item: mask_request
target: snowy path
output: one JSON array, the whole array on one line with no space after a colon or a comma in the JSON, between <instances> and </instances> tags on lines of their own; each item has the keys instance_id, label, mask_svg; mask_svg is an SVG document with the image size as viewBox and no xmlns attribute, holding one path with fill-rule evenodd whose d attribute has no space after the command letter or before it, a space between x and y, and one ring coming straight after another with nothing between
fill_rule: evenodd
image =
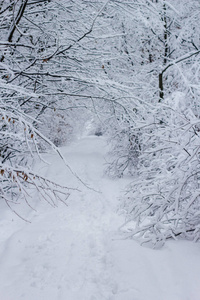
<instances>
[{"instance_id":1,"label":"snowy path","mask_svg":"<svg viewBox=\"0 0 200 300\"><path fill-rule=\"evenodd\" d=\"M60 204L58 208L54 209L43 202L37 202L37 212L29 212L28 216L32 223L26 223L16 217L2 204L0 216L0 300L130 300L200 300L200 245L187 242L169 242L162 250L153 250L141 247L135 242L128 240L121 240L117 230L124 218L116 213L120 191L129 182L124 179L113 181L103 176L104 160L104 155L106 151L106 145L103 137L90 136L80 139L68 147L64 148L63 152L72 169L84 180L101 193L95 192L84 187L80 193L75 193L68 199L69 207ZM77 185L77 181L66 169L61 161L54 154L47 157L53 163L49 166L42 166L40 171L68 186Z\"/></svg>"}]
</instances>

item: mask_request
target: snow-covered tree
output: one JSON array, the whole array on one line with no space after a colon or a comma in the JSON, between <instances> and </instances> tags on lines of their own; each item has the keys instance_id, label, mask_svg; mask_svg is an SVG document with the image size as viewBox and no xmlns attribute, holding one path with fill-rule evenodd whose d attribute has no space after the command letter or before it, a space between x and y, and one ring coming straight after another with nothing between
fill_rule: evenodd
<instances>
[{"instance_id":1,"label":"snow-covered tree","mask_svg":"<svg viewBox=\"0 0 200 300\"><path fill-rule=\"evenodd\" d=\"M121 94L115 106L119 112L115 122L113 148L111 152L112 160L109 169L111 174L121 176L126 173L133 175L133 184L129 188L129 192L123 209L127 210L127 225L132 232L130 236L142 237L144 242L150 242L154 244L163 244L166 239L183 235L195 239L199 239L199 194L198 189L199 175L199 103L199 45L196 15L199 10L199 1L194 1L189 4L183 1L136 1L132 3L116 3L125 13L133 16L134 30L130 29L130 18L127 19L124 31L127 33L125 41L127 58L126 63L132 61L133 67L128 69L132 74L133 81L131 88L127 83L127 90L130 94L125 97ZM137 10L136 14L132 13Z\"/></svg>"},{"instance_id":2,"label":"snow-covered tree","mask_svg":"<svg viewBox=\"0 0 200 300\"><path fill-rule=\"evenodd\" d=\"M154 246L162 245L167 238L175 238L179 236L183 236L197 240L199 239L199 230L200 226L199 219L200 208L199 195L199 149L200 145L199 128L200 121L194 114L190 108L185 105L186 99L184 93L176 93L169 98L166 105L161 103L151 111L154 114L149 114L148 125L141 127L141 136L140 140L143 147L138 161L137 170L134 177L133 183L129 186L124 208L127 212L127 223L130 223L131 236L142 238L142 242L150 243Z\"/></svg>"},{"instance_id":3,"label":"snow-covered tree","mask_svg":"<svg viewBox=\"0 0 200 300\"><path fill-rule=\"evenodd\" d=\"M8 2L0 1L0 47L1 123L0 140L2 196L7 202L22 196L27 200L27 183L44 193L51 190L50 199L55 196L56 186L33 172L31 168L30 157L43 150L49 145L59 152L57 146L67 142L75 131L80 129L89 118L93 118L94 132L106 132L112 144L111 151L111 160L107 171L113 176L122 176L127 173L132 175L134 180L125 205L129 220L137 221L137 228L132 234L142 236L149 240L155 237L155 244L173 236L178 236L183 233L198 239L198 190L199 104L199 63L200 57L198 29L199 25L199 1L145 0L127 2L114 0L110 1L42 1L15 0Z\"/></svg>"},{"instance_id":4,"label":"snow-covered tree","mask_svg":"<svg viewBox=\"0 0 200 300\"><path fill-rule=\"evenodd\" d=\"M29 204L30 190L32 186L47 201L54 204L55 199L63 200L63 196L68 197L70 191L35 173L32 169L32 160L37 154L41 159L40 152L45 146L50 146L64 159L56 146L66 140L71 133L77 118L76 111L82 111L85 106L82 100L86 98L85 90L90 87L89 80L90 70L86 79L81 78L84 68L81 63L88 60L85 57L88 52L83 41L92 31L96 20L104 7L101 2L94 7L80 1L75 2L55 1L41 1L15 0L10 2L4 1L0 3L0 26L1 30L0 39L0 72L1 76L0 83L1 89L0 114L1 118L0 125L0 149L1 161L0 165L1 179L1 196L9 206L20 199L24 199ZM62 138L65 132L66 137Z\"/></svg>"}]
</instances>

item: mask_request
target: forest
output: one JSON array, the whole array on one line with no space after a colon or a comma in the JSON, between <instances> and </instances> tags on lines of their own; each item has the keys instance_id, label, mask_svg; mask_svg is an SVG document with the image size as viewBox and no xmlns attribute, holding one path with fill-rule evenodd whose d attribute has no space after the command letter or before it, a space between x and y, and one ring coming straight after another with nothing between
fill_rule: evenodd
<instances>
[{"instance_id":1,"label":"forest","mask_svg":"<svg viewBox=\"0 0 200 300\"><path fill-rule=\"evenodd\" d=\"M88 119L92 119L96 134L104 134L111 143L110 156L106 171L112 177L132 176L132 182L122 202L127 215L127 222L134 221L136 225L131 235L146 241L151 240L155 244L180 235L190 239L198 240L200 232L200 162L199 117L200 113L199 100L200 95L199 14L200 5L198 0L189 1L137 0L128 2L115 0L105 1L37 1L14 0L0 2L0 10L1 37L0 44L1 101L0 108L0 139L1 199L14 209L12 204L20 198L28 203L30 186L49 202L66 195L64 188L32 171L35 156L39 156L50 147L60 156L59 147L69 142L73 135L79 132Z\"/></svg>"},{"instance_id":2,"label":"forest","mask_svg":"<svg viewBox=\"0 0 200 300\"><path fill-rule=\"evenodd\" d=\"M26 0L0 0L0 232L0 295L0 299L99 300L152 300L199 300L199 272L197 255L199 244L189 244L200 240L200 14L200 4L199 0ZM147 252L147 248L160 249L161 252ZM163 287L161 281L167 283L170 289ZM160 280L155 276L160 273Z\"/></svg>"}]
</instances>

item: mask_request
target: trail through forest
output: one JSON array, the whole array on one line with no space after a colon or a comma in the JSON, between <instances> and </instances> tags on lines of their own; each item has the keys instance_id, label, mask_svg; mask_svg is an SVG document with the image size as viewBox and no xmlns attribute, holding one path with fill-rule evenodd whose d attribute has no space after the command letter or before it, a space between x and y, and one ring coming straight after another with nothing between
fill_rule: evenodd
<instances>
[{"instance_id":1,"label":"trail through forest","mask_svg":"<svg viewBox=\"0 0 200 300\"><path fill-rule=\"evenodd\" d=\"M129 178L113 180L104 175L105 161L105 155L107 147L104 137L90 136L85 136L61 149L67 162L82 180L91 186L91 190L80 184L64 165L62 160L54 154L45 155L45 159L51 162L51 165L38 164L37 169L43 174L67 186L79 186L80 192L73 192L67 201L68 205L59 204L57 208L53 208L46 203L34 198L36 212L25 207L21 207L22 215L32 222L25 222L20 219L1 203L0 218L0 300L110 300L200 300L200 244L186 241L169 241L161 250L154 250L140 246L137 242L130 240L124 240L119 228L124 220L124 216L118 213L119 199L121 192L129 182Z\"/></svg>"}]
</instances>

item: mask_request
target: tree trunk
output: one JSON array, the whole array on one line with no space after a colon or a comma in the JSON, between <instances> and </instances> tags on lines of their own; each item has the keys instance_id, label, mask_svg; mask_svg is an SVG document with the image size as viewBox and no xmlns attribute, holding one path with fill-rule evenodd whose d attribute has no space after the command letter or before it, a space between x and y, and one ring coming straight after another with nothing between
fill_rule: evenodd
<instances>
[{"instance_id":1,"label":"tree trunk","mask_svg":"<svg viewBox=\"0 0 200 300\"><path fill-rule=\"evenodd\" d=\"M163 86L163 73L160 73L159 76L159 102L161 102L162 101L164 97Z\"/></svg>"},{"instance_id":2,"label":"tree trunk","mask_svg":"<svg viewBox=\"0 0 200 300\"><path fill-rule=\"evenodd\" d=\"M167 24L166 9L165 0L164 0L163 7L163 13L164 31L164 56L163 65L165 66L167 63L167 59L169 51L168 42L168 37ZM163 80L163 73L162 71L159 75L159 102L161 102L164 98Z\"/></svg>"}]
</instances>

